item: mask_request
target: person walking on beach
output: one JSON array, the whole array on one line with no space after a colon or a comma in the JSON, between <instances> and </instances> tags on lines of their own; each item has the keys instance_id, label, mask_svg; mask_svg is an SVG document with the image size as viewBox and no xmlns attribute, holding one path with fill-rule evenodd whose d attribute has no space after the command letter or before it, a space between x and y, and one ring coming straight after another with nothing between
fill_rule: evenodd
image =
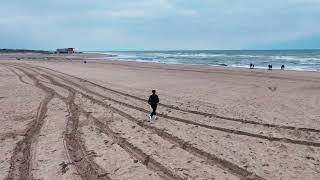
<instances>
[{"instance_id":1,"label":"person walking on beach","mask_svg":"<svg viewBox=\"0 0 320 180\"><path fill-rule=\"evenodd\" d=\"M154 116L156 120L156 113L157 105L159 102L159 98L156 94L156 90L152 90L152 96L151 94L148 100L148 104L150 104L152 109L152 111L150 115L149 114L150 121Z\"/></svg>"}]
</instances>

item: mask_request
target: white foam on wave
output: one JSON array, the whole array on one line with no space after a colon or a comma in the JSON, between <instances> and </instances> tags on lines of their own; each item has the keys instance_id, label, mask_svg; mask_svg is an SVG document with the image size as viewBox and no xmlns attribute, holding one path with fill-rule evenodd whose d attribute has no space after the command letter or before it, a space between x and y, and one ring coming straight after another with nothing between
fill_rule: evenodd
<instances>
[{"instance_id":1,"label":"white foam on wave","mask_svg":"<svg viewBox=\"0 0 320 180\"><path fill-rule=\"evenodd\" d=\"M223 57L228 56L230 55L222 54L210 54L204 53L201 53L197 54L187 54L175 55L178 57Z\"/></svg>"},{"instance_id":2,"label":"white foam on wave","mask_svg":"<svg viewBox=\"0 0 320 180\"><path fill-rule=\"evenodd\" d=\"M267 69L267 64L273 64L274 69L280 69L281 64L284 64L288 70L309 71L319 71L320 67L320 55L307 55L303 54L299 55L287 55L265 54L227 54L195 52L196 53L188 52L127 52L114 53L119 56L113 58L114 60L127 61L146 62L166 64L176 64L199 65L222 66L223 63L230 67L234 67L249 68L249 63L253 63L256 65L255 68L260 69Z\"/></svg>"},{"instance_id":3,"label":"white foam on wave","mask_svg":"<svg viewBox=\"0 0 320 180\"><path fill-rule=\"evenodd\" d=\"M231 55L230 56L241 57L254 58L258 58L265 57L267 56L257 55Z\"/></svg>"},{"instance_id":4,"label":"white foam on wave","mask_svg":"<svg viewBox=\"0 0 320 180\"><path fill-rule=\"evenodd\" d=\"M287 60L302 61L320 61L320 57L311 57L295 56L270 56L270 58L280 60Z\"/></svg>"}]
</instances>

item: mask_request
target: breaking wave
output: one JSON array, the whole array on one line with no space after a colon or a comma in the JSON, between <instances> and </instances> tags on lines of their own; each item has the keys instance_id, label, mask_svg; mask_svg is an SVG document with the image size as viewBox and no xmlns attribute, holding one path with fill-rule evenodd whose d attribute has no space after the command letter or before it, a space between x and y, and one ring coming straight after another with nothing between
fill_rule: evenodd
<instances>
[{"instance_id":1,"label":"breaking wave","mask_svg":"<svg viewBox=\"0 0 320 180\"><path fill-rule=\"evenodd\" d=\"M276 68L280 68L281 65L285 65L287 69L293 70L314 71L320 71L320 50L278 50L260 51L248 50L240 51L242 50L234 51L218 51L212 50L214 51L141 51L119 52L106 52L118 55L112 59L119 60L127 61L148 62L158 63L177 64L185 64L208 65L218 66L221 65L235 67L248 67L249 63L254 63L256 68L266 68L268 64L272 64Z\"/></svg>"}]
</instances>

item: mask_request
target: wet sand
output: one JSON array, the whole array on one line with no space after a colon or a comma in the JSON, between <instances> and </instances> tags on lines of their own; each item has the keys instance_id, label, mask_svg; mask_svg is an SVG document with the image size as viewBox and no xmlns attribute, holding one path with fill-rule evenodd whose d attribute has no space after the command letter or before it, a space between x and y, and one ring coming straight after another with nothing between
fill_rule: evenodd
<instances>
[{"instance_id":1,"label":"wet sand","mask_svg":"<svg viewBox=\"0 0 320 180\"><path fill-rule=\"evenodd\" d=\"M0 60L0 119L2 123L0 131L0 179L26 179L30 178L39 179L289 179L320 179L320 73L296 71L266 70L203 66L177 65L95 60L84 64L81 59L67 60L63 57L54 59L20 60ZM150 108L146 101L152 89L156 89L160 99L158 110L158 120L147 122Z\"/></svg>"}]
</instances>

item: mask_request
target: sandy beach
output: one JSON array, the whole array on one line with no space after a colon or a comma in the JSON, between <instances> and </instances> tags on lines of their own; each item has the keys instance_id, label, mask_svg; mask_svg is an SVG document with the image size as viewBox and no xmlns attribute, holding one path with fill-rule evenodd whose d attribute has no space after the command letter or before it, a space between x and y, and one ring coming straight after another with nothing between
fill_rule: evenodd
<instances>
[{"instance_id":1,"label":"sandy beach","mask_svg":"<svg viewBox=\"0 0 320 180\"><path fill-rule=\"evenodd\" d=\"M89 61L85 65L81 57L57 57L32 59L19 54L20 61L15 55L0 57L0 179L112 179L148 180L159 179L197 179L201 180L218 179L233 179L316 180L320 178L320 72L313 72L251 69L194 65L175 65L101 60ZM147 102L152 89L156 89L160 99L158 110L158 119L148 122L148 115L151 109Z\"/></svg>"}]
</instances>

